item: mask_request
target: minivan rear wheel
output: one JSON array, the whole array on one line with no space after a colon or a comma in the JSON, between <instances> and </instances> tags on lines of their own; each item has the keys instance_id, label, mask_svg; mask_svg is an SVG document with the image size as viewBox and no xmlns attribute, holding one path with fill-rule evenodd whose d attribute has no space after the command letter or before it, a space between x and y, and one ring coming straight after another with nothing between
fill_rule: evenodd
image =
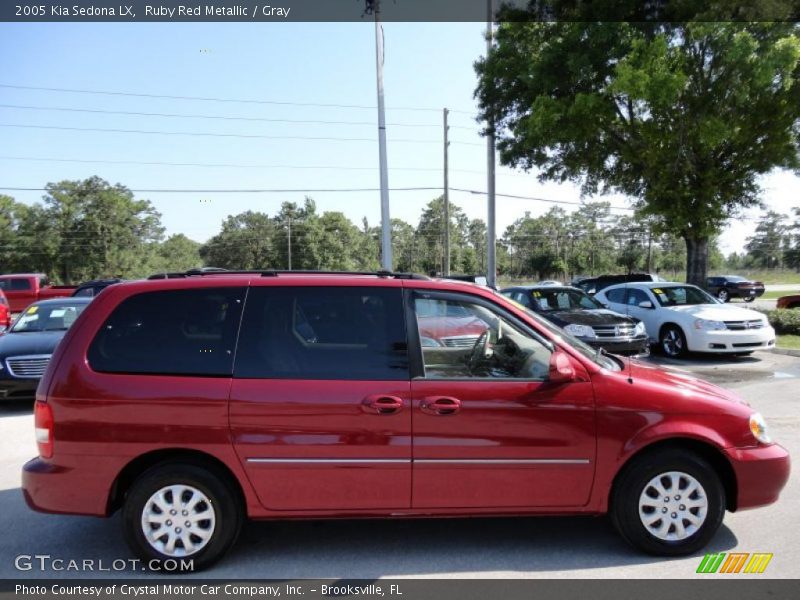
<instances>
[{"instance_id":1,"label":"minivan rear wheel","mask_svg":"<svg viewBox=\"0 0 800 600\"><path fill-rule=\"evenodd\" d=\"M625 540L633 546L650 554L665 556L676 556L694 553L704 547L715 534L722 522L726 505L724 488L719 477L710 464L698 455L681 450L644 455L627 467L616 484L612 498L611 513L612 522Z\"/></svg>"},{"instance_id":2,"label":"minivan rear wheel","mask_svg":"<svg viewBox=\"0 0 800 600\"><path fill-rule=\"evenodd\" d=\"M152 560L175 561L165 564L190 565L187 569L200 570L212 565L227 552L236 540L243 520L243 511L236 495L217 473L193 464L170 463L153 467L136 479L125 498L122 513L125 538L132 551L147 564Z\"/></svg>"}]
</instances>

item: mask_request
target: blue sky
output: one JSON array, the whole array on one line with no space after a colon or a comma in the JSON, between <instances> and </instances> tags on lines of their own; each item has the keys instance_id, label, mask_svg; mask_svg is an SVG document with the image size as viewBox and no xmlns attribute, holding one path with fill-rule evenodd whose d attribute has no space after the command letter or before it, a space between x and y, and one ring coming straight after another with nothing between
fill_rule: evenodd
<instances>
[{"instance_id":1,"label":"blue sky","mask_svg":"<svg viewBox=\"0 0 800 600\"><path fill-rule=\"evenodd\" d=\"M133 188L260 189L378 188L374 26L367 18L364 23L118 24L0 24L0 84L164 95L271 101L288 104L219 102L0 88L1 105L48 107L44 111L0 106L1 124L271 136L358 138L354 140L300 140L122 133L7 127L0 127L0 186L41 187L48 182L97 176ZM486 148L475 121L473 61L486 50L481 23L386 23L385 79L391 187L442 187L442 107L451 108L450 187L485 190ZM183 233L201 242L217 232L224 217L249 209L274 213L283 201L303 202L304 192L277 194L136 194L154 202L169 233ZM363 216L376 225L380 216L378 192L336 193L311 193L321 211L338 209L358 224ZM573 201L580 199L574 185L539 184L534 176L499 168L497 192ZM787 212L800 196L800 180L792 174L778 173L764 179L765 201L775 209ZM441 191L391 192L391 215L416 224L422 207ZM550 205L526 200L498 199L498 233L527 210L539 215ZM472 217L486 218L485 197L452 191L450 198ZM754 224L745 220L732 224L721 241L724 251L738 250ZM54 108L218 116L226 119L143 116L58 111ZM243 167L190 166L39 161L30 158L90 161L225 164ZM37 202L42 192L11 192L21 202ZM289 123L264 120L345 121L363 124ZM307 104L357 105L371 108L345 108ZM613 204L625 205L624 198L611 197Z\"/></svg>"}]
</instances>

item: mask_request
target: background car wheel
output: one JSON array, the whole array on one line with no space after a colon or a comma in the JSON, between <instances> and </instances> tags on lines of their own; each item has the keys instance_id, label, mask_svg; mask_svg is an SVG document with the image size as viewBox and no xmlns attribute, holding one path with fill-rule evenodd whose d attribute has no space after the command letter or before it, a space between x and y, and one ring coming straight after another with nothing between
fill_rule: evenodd
<instances>
[{"instance_id":1,"label":"background car wheel","mask_svg":"<svg viewBox=\"0 0 800 600\"><path fill-rule=\"evenodd\" d=\"M156 559L192 560L195 571L208 567L224 555L237 539L243 518L243 509L237 496L217 473L194 464L171 463L157 466L147 471L134 482L126 497L122 513L125 538L132 551L146 562Z\"/></svg>"},{"instance_id":2,"label":"background car wheel","mask_svg":"<svg viewBox=\"0 0 800 600\"><path fill-rule=\"evenodd\" d=\"M730 295L728 291L724 289L720 289L717 293L717 298L722 302L728 302L730 299Z\"/></svg>"},{"instance_id":3,"label":"background car wheel","mask_svg":"<svg viewBox=\"0 0 800 600\"><path fill-rule=\"evenodd\" d=\"M626 468L615 485L611 508L611 520L623 538L631 545L647 553L664 556L676 556L694 553L704 547L715 534L722 522L725 510L725 492L719 477L706 461L693 453L681 450L674 450L642 456Z\"/></svg>"},{"instance_id":4,"label":"background car wheel","mask_svg":"<svg viewBox=\"0 0 800 600\"><path fill-rule=\"evenodd\" d=\"M752 296L747 296L743 298L746 303L749 303L754 301L756 297Z\"/></svg>"},{"instance_id":5,"label":"background car wheel","mask_svg":"<svg viewBox=\"0 0 800 600\"><path fill-rule=\"evenodd\" d=\"M666 356L673 358L679 358L685 356L687 352L687 348L686 339L682 331L678 326L672 325L667 325L662 328L659 340L659 344L662 351Z\"/></svg>"}]
</instances>

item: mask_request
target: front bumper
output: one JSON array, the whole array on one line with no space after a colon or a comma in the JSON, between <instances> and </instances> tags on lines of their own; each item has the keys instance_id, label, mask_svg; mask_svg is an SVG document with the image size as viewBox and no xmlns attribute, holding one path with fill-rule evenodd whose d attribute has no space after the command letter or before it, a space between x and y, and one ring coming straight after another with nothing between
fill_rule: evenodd
<instances>
[{"instance_id":1,"label":"front bumper","mask_svg":"<svg viewBox=\"0 0 800 600\"><path fill-rule=\"evenodd\" d=\"M4 378L0 380L0 401L7 400L11 401L15 400L26 401L35 399L35 393L40 379L6 379Z\"/></svg>"},{"instance_id":2,"label":"front bumper","mask_svg":"<svg viewBox=\"0 0 800 600\"><path fill-rule=\"evenodd\" d=\"M719 331L693 330L687 337L687 343L689 351L700 352L723 353L751 352L757 350L772 349L775 344L775 333L773 327L763 327L759 329L743 330L723 330Z\"/></svg>"},{"instance_id":3,"label":"front bumper","mask_svg":"<svg viewBox=\"0 0 800 600\"><path fill-rule=\"evenodd\" d=\"M737 489L736 509L741 510L759 507L776 502L789 477L790 471L790 458L787 450L777 444L748 448L729 448L725 450L735 474Z\"/></svg>"},{"instance_id":4,"label":"front bumper","mask_svg":"<svg viewBox=\"0 0 800 600\"><path fill-rule=\"evenodd\" d=\"M609 339L600 339L594 338L590 339L584 338L578 338L594 348L602 348L609 353L628 356L632 355L645 356L649 354L650 347L648 335L643 335L635 338Z\"/></svg>"}]
</instances>

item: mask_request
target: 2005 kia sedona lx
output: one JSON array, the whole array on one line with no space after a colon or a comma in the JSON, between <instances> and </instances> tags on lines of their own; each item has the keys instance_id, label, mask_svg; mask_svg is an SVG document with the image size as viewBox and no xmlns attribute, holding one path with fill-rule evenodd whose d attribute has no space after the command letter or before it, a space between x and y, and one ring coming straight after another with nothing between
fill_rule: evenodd
<instances>
[{"instance_id":1,"label":"2005 kia sedona lx","mask_svg":"<svg viewBox=\"0 0 800 600\"><path fill-rule=\"evenodd\" d=\"M60 343L38 388L34 414L39 456L24 465L23 488L27 503L38 511L103 516L122 510L125 535L132 549L145 560L192 557L196 569L210 565L232 546L245 519L460 515L609 514L623 538L648 554L675 555L696 552L714 536L726 512L775 503L789 475L789 454L769 438L763 419L734 394L716 386L640 362L603 355L492 290L472 284L396 274L228 273L220 272L112 285L88 306Z\"/></svg>"}]
</instances>

